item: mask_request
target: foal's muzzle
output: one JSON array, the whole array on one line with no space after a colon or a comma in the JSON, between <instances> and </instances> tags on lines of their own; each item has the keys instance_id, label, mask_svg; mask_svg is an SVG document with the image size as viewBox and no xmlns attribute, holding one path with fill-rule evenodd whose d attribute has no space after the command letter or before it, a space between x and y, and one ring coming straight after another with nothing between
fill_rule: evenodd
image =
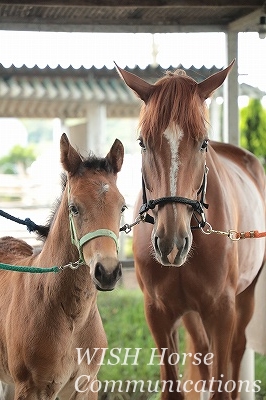
<instances>
[{"instance_id":1,"label":"foal's muzzle","mask_svg":"<svg viewBox=\"0 0 266 400\"><path fill-rule=\"evenodd\" d=\"M104 264L107 263L108 265L109 260L104 258L101 262L99 261L96 263L93 275L93 281L98 291L109 291L113 290L118 280L121 278L122 274L122 266L120 262L118 262L116 266L110 271L109 270Z\"/></svg>"}]
</instances>

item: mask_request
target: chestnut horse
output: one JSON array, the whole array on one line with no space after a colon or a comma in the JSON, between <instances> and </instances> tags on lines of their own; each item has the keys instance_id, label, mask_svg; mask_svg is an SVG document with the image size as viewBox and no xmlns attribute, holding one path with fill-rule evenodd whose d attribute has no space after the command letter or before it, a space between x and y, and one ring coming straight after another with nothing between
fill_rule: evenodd
<instances>
[{"instance_id":1,"label":"chestnut horse","mask_svg":"<svg viewBox=\"0 0 266 400\"><path fill-rule=\"evenodd\" d=\"M93 156L83 159L69 143L67 136L63 134L60 141L61 162L65 171L66 181L62 192L62 196L49 227L47 237L40 253L36 255L28 244L16 238L4 237L0 239L0 261L2 265L27 266L44 269L59 266L60 272L35 274L28 272L0 271L0 347L1 351L0 368L0 380L13 387L15 400L68 399L97 399L97 391L94 384L92 392L89 386L96 378L102 354L99 350L90 363L78 362L76 348L83 348L84 353L87 349L93 354L95 348L104 348L107 344L106 337L97 306L97 290L112 290L121 275L121 266L117 254L121 212L124 208L124 199L118 190L116 184L116 177L122 166L124 151L122 143L116 140L105 158L97 158ZM78 378L78 391L74 385Z\"/></svg>"},{"instance_id":2,"label":"chestnut horse","mask_svg":"<svg viewBox=\"0 0 266 400\"><path fill-rule=\"evenodd\" d=\"M253 297L256 280L265 258L265 239L255 239L237 242L215 231L219 229L226 233L230 228L247 231L252 229L265 230L265 177L263 169L258 160L248 152L232 145L212 142L208 143L206 105L205 101L223 83L234 63L233 61L227 68L209 77L199 84L180 70L169 72L153 85L118 67L118 71L126 83L144 102L141 110L139 143L142 149L143 190L138 199L136 209L146 222L136 225L133 236L133 246L137 278L144 295L146 319L162 359L160 368L162 384L162 400L181 399L192 390L198 392L200 387L209 391L214 399L230 399L239 397L239 368L246 344L245 329L253 313ZM184 381L181 391L177 367L178 347L176 329L182 317L192 339L195 353L187 356L201 371L200 381ZM235 239L237 234L231 233L230 238Z\"/></svg>"}]
</instances>

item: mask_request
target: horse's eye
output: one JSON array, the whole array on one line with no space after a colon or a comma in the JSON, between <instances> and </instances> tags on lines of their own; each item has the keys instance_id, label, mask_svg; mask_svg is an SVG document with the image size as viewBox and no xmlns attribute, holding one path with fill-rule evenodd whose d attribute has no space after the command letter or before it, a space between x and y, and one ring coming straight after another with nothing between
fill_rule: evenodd
<instances>
[{"instance_id":1,"label":"horse's eye","mask_svg":"<svg viewBox=\"0 0 266 400\"><path fill-rule=\"evenodd\" d=\"M79 214L79 210L78 209L74 204L70 204L69 207L69 211L73 216L77 216Z\"/></svg>"},{"instance_id":2,"label":"horse's eye","mask_svg":"<svg viewBox=\"0 0 266 400\"><path fill-rule=\"evenodd\" d=\"M123 205L122 209L121 207L121 213L123 213L128 207L126 205Z\"/></svg>"},{"instance_id":3,"label":"horse's eye","mask_svg":"<svg viewBox=\"0 0 266 400\"><path fill-rule=\"evenodd\" d=\"M146 147L142 139L142 138L137 139L139 140L139 144L142 149L142 150L146 150Z\"/></svg>"},{"instance_id":4,"label":"horse's eye","mask_svg":"<svg viewBox=\"0 0 266 400\"><path fill-rule=\"evenodd\" d=\"M207 152L208 140L209 139L205 139L202 144L201 147L200 151L201 150L202 151L206 150Z\"/></svg>"}]
</instances>

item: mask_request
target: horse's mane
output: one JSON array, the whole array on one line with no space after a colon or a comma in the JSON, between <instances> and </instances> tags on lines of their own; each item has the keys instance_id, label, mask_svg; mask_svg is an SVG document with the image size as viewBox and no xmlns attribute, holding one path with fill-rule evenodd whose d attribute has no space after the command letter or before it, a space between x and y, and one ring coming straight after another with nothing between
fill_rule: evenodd
<instances>
[{"instance_id":1,"label":"horse's mane","mask_svg":"<svg viewBox=\"0 0 266 400\"><path fill-rule=\"evenodd\" d=\"M55 200L53 204L47 221L45 225L38 225L38 229L36 231L38 235L39 240L45 241L49 233L51 226L53 222L59 206L61 202L63 194L67 184L67 175L64 171L61 174L61 193L59 197ZM108 173L114 173L113 167L107 158L103 158L97 157L91 152L87 158L82 158L82 162L76 174L82 174L82 171L88 169L100 171L104 171Z\"/></svg>"},{"instance_id":2,"label":"horse's mane","mask_svg":"<svg viewBox=\"0 0 266 400\"><path fill-rule=\"evenodd\" d=\"M156 82L154 86L154 90L151 95L146 105L143 105L140 116L140 121L139 125L141 130L141 138L146 139L149 137L153 138L164 132L168 126L173 127L177 125L186 135L191 135L196 139L203 137L206 133L206 108L203 101L200 97L197 91L197 82L186 74L183 70L178 69L174 72L167 71L165 76Z\"/></svg>"}]
</instances>

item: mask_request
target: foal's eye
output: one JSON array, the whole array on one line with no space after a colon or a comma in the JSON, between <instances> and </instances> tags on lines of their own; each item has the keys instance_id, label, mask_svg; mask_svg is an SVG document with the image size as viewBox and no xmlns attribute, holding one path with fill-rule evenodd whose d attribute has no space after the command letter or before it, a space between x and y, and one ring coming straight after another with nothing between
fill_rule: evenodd
<instances>
[{"instance_id":1,"label":"foal's eye","mask_svg":"<svg viewBox=\"0 0 266 400\"><path fill-rule=\"evenodd\" d=\"M123 213L128 207L125 205L123 205L121 209L121 213Z\"/></svg>"},{"instance_id":2,"label":"foal's eye","mask_svg":"<svg viewBox=\"0 0 266 400\"><path fill-rule=\"evenodd\" d=\"M69 207L69 211L73 216L77 216L79 214L79 210L78 209L74 204L70 204Z\"/></svg>"},{"instance_id":3,"label":"foal's eye","mask_svg":"<svg viewBox=\"0 0 266 400\"><path fill-rule=\"evenodd\" d=\"M209 139L205 139L202 144L201 147L200 151L201 150L202 151L206 150L207 152L208 140Z\"/></svg>"}]
</instances>

